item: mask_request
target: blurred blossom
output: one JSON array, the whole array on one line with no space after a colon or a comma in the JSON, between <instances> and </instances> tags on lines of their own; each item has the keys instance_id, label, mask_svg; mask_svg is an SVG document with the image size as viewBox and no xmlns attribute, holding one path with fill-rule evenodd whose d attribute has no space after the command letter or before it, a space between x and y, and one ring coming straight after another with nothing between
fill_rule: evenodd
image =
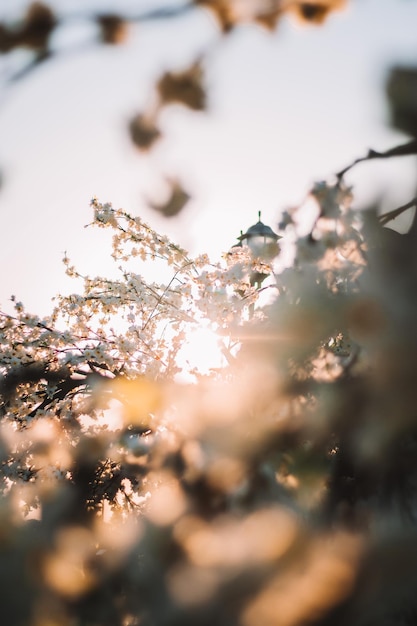
<instances>
[{"instance_id":1,"label":"blurred blossom","mask_svg":"<svg viewBox=\"0 0 417 626\"><path fill-rule=\"evenodd\" d=\"M297 538L298 531L296 519L290 512L278 508L261 510L242 520L231 517L220 517L210 524L198 519L185 517L175 526L175 534L176 538L186 550L188 557L192 563L201 567L240 568L252 567L280 559L289 549Z\"/></svg>"},{"instance_id":2,"label":"blurred blossom","mask_svg":"<svg viewBox=\"0 0 417 626\"><path fill-rule=\"evenodd\" d=\"M313 615L316 619L325 614L329 609L347 596L354 585L357 565L362 551L362 543L359 537L340 534L324 539L313 539L298 563L284 573L278 575L270 581L257 597L249 604L244 613L243 622L246 626L250 626L261 623L267 626L291 626L309 621Z\"/></svg>"},{"instance_id":3,"label":"blurred blossom","mask_svg":"<svg viewBox=\"0 0 417 626\"><path fill-rule=\"evenodd\" d=\"M57 536L55 550L50 554L46 556L44 567L44 575L47 585L64 596L75 598L94 587L96 583L96 576L88 564L95 551L95 543L93 535L83 527L73 527L60 530Z\"/></svg>"},{"instance_id":4,"label":"blurred blossom","mask_svg":"<svg viewBox=\"0 0 417 626\"><path fill-rule=\"evenodd\" d=\"M151 497L149 503L146 508L146 515L155 525L167 526L171 524L185 511L187 504L185 496L178 481L174 478L169 478L163 474L159 474L154 477L151 475L148 480L151 490ZM152 482L156 483L151 488Z\"/></svg>"}]
</instances>

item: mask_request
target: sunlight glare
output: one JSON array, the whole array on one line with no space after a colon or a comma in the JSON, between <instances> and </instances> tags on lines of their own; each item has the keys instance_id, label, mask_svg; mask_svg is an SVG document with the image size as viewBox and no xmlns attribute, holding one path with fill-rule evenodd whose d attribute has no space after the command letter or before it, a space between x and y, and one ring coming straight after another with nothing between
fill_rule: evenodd
<instances>
[{"instance_id":1,"label":"sunlight glare","mask_svg":"<svg viewBox=\"0 0 417 626\"><path fill-rule=\"evenodd\" d=\"M190 330L187 334L187 338L178 355L178 363L184 372L194 370L200 374L209 374L211 370L225 366L225 359L222 352L221 345L221 339L218 334L208 326L200 327Z\"/></svg>"}]
</instances>

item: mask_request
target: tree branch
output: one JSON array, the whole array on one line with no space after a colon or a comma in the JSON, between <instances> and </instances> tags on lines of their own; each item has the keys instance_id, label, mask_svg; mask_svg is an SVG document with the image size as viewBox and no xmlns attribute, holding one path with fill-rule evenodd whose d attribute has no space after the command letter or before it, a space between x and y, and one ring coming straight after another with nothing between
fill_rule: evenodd
<instances>
[{"instance_id":1,"label":"tree branch","mask_svg":"<svg viewBox=\"0 0 417 626\"><path fill-rule=\"evenodd\" d=\"M372 149L369 150L367 156L359 158L339 172L336 175L339 180L351 169L358 163L375 159L382 159L402 156L417 155L417 138L405 144L400 145L383 152L378 152Z\"/></svg>"},{"instance_id":2,"label":"tree branch","mask_svg":"<svg viewBox=\"0 0 417 626\"><path fill-rule=\"evenodd\" d=\"M379 219L381 225L385 226L387 223L401 215L402 213L411 208L417 208L417 196L409 202L399 207L380 216Z\"/></svg>"}]
</instances>

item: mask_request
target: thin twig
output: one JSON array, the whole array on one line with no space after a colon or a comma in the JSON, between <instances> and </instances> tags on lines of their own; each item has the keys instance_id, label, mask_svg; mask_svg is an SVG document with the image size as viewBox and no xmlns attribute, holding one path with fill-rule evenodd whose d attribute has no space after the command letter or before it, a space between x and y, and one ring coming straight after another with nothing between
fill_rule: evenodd
<instances>
[{"instance_id":1,"label":"thin twig","mask_svg":"<svg viewBox=\"0 0 417 626\"><path fill-rule=\"evenodd\" d=\"M357 164L366 161L377 159L382 159L400 156L404 156L417 155L417 139L415 139L405 144L400 145L383 152L378 152L372 149L370 149L365 157L358 158L352 163L336 174L336 176L339 180L351 169Z\"/></svg>"},{"instance_id":2,"label":"thin twig","mask_svg":"<svg viewBox=\"0 0 417 626\"><path fill-rule=\"evenodd\" d=\"M399 207L380 216L379 217L380 224L384 226L389 222L395 219L408 209L413 208L417 208L417 196L409 202Z\"/></svg>"}]
</instances>

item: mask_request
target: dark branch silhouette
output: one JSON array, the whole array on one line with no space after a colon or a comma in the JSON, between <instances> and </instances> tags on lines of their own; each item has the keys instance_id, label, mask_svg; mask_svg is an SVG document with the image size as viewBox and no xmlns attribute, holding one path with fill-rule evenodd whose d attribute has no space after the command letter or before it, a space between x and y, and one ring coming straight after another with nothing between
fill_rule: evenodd
<instances>
[{"instance_id":1,"label":"dark branch silhouette","mask_svg":"<svg viewBox=\"0 0 417 626\"><path fill-rule=\"evenodd\" d=\"M413 138L413 140L390 149L384 152L380 152L370 149L366 156L357 159L352 163L337 173L336 175L339 180L350 170L356 165L362 162L377 159L383 159L404 156L417 155L417 140Z\"/></svg>"}]
</instances>

